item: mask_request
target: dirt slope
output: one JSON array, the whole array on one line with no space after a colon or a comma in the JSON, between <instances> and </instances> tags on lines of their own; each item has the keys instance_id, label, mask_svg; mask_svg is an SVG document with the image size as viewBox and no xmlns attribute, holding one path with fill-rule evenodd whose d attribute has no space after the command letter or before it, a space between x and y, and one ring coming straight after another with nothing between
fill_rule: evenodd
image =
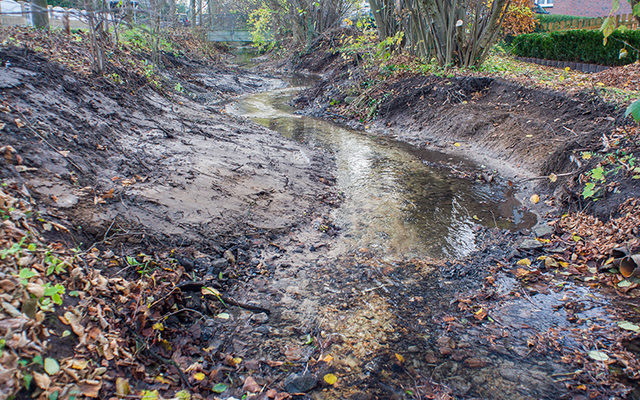
<instances>
[{"instance_id":1,"label":"dirt slope","mask_svg":"<svg viewBox=\"0 0 640 400\"><path fill-rule=\"evenodd\" d=\"M141 233L171 243L184 245L196 241L205 247L247 233L262 231L277 232L296 224L302 214L315 204L325 189L319 178L315 164L327 162L323 157L251 123L234 119L223 113L221 103L227 96L276 85L275 81L212 67L181 65L182 85L189 95L172 95L168 98L143 85L133 94L105 79L84 78L52 63L30 51L11 48L1 50L3 80L2 145L10 145L23 159L17 163L9 158L2 171L2 178L23 181L32 194L50 207L64 209L81 241L96 241L115 233L123 239L132 238Z\"/></svg>"}]
</instances>

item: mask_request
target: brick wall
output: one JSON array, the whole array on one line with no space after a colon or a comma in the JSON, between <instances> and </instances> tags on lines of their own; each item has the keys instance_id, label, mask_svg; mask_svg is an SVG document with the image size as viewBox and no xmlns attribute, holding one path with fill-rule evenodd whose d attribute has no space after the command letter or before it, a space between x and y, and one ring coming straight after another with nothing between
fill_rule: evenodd
<instances>
[{"instance_id":1,"label":"brick wall","mask_svg":"<svg viewBox=\"0 0 640 400\"><path fill-rule=\"evenodd\" d=\"M554 0L554 6L545 9L552 14L560 14L591 17L597 17L608 16L611 10L612 0ZM627 0L620 0L620 8L617 14L631 14L631 9Z\"/></svg>"}]
</instances>

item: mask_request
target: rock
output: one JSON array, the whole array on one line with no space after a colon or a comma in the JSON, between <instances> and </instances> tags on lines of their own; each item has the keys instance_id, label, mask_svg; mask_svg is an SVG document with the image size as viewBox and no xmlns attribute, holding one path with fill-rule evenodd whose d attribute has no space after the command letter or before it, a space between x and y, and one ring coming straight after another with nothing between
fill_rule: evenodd
<instances>
[{"instance_id":1,"label":"rock","mask_svg":"<svg viewBox=\"0 0 640 400\"><path fill-rule=\"evenodd\" d=\"M232 252L230 250L226 250L223 254L223 256L230 264L235 265L236 261L236 259Z\"/></svg>"},{"instance_id":2,"label":"rock","mask_svg":"<svg viewBox=\"0 0 640 400\"><path fill-rule=\"evenodd\" d=\"M487 364L486 361L481 359L477 358L470 357L470 358L465 359L464 364L465 362L465 365L471 368L477 368L485 366Z\"/></svg>"},{"instance_id":3,"label":"rock","mask_svg":"<svg viewBox=\"0 0 640 400\"><path fill-rule=\"evenodd\" d=\"M249 319L250 321L258 324L262 324L266 323L269 319L269 317L266 313L262 312L261 313L253 314Z\"/></svg>"},{"instance_id":4,"label":"rock","mask_svg":"<svg viewBox=\"0 0 640 400\"><path fill-rule=\"evenodd\" d=\"M518 246L519 249L524 250L530 250L539 249L543 247L542 243L535 239L531 238L525 238Z\"/></svg>"},{"instance_id":5,"label":"rock","mask_svg":"<svg viewBox=\"0 0 640 400\"><path fill-rule=\"evenodd\" d=\"M76 196L72 194L64 194L62 195L56 196L56 198L55 203L57 207L64 208L70 208L78 204L79 198Z\"/></svg>"},{"instance_id":6,"label":"rock","mask_svg":"<svg viewBox=\"0 0 640 400\"><path fill-rule=\"evenodd\" d=\"M534 227L533 232L534 230L534 234L538 237L542 237L549 236L554 233L554 227L551 226L545 223L543 223Z\"/></svg>"},{"instance_id":7,"label":"rock","mask_svg":"<svg viewBox=\"0 0 640 400\"><path fill-rule=\"evenodd\" d=\"M287 377L284 382L284 391L291 393L304 393L309 391L316 387L318 383L318 380L313 374L308 373L304 374L292 374Z\"/></svg>"}]
</instances>

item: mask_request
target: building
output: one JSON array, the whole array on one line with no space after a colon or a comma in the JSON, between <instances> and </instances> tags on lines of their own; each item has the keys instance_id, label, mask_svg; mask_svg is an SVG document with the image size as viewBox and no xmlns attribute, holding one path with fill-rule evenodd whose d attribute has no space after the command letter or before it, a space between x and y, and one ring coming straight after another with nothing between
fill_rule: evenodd
<instances>
[{"instance_id":1,"label":"building","mask_svg":"<svg viewBox=\"0 0 640 400\"><path fill-rule=\"evenodd\" d=\"M539 5L551 14L558 14L579 16L592 17L599 17L608 16L610 13L612 5L612 0L535 0L535 3ZM616 14L631 14L631 8L627 0L620 0L620 8Z\"/></svg>"}]
</instances>

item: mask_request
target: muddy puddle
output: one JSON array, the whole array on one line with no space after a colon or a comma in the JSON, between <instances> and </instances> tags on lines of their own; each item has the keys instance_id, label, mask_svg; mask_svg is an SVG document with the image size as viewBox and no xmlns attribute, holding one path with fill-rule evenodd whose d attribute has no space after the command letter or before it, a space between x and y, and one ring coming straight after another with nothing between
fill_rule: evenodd
<instances>
[{"instance_id":1,"label":"muddy puddle","mask_svg":"<svg viewBox=\"0 0 640 400\"><path fill-rule=\"evenodd\" d=\"M441 257L465 257L477 248L477 234L481 226L515 230L531 227L535 222L535 216L525 211L514 197L512 190L472 178L482 172L468 162L439 153L416 149L409 145L347 129L327 121L297 114L289 104L292 98L302 87L295 87L301 80L294 80L291 87L249 95L228 106L227 111L235 115L247 117L298 142L326 151L334 155L337 166L337 189L344 195L344 202L332 217L342 231L343 245L342 251L365 247L392 258L420 256Z\"/></svg>"}]
</instances>

